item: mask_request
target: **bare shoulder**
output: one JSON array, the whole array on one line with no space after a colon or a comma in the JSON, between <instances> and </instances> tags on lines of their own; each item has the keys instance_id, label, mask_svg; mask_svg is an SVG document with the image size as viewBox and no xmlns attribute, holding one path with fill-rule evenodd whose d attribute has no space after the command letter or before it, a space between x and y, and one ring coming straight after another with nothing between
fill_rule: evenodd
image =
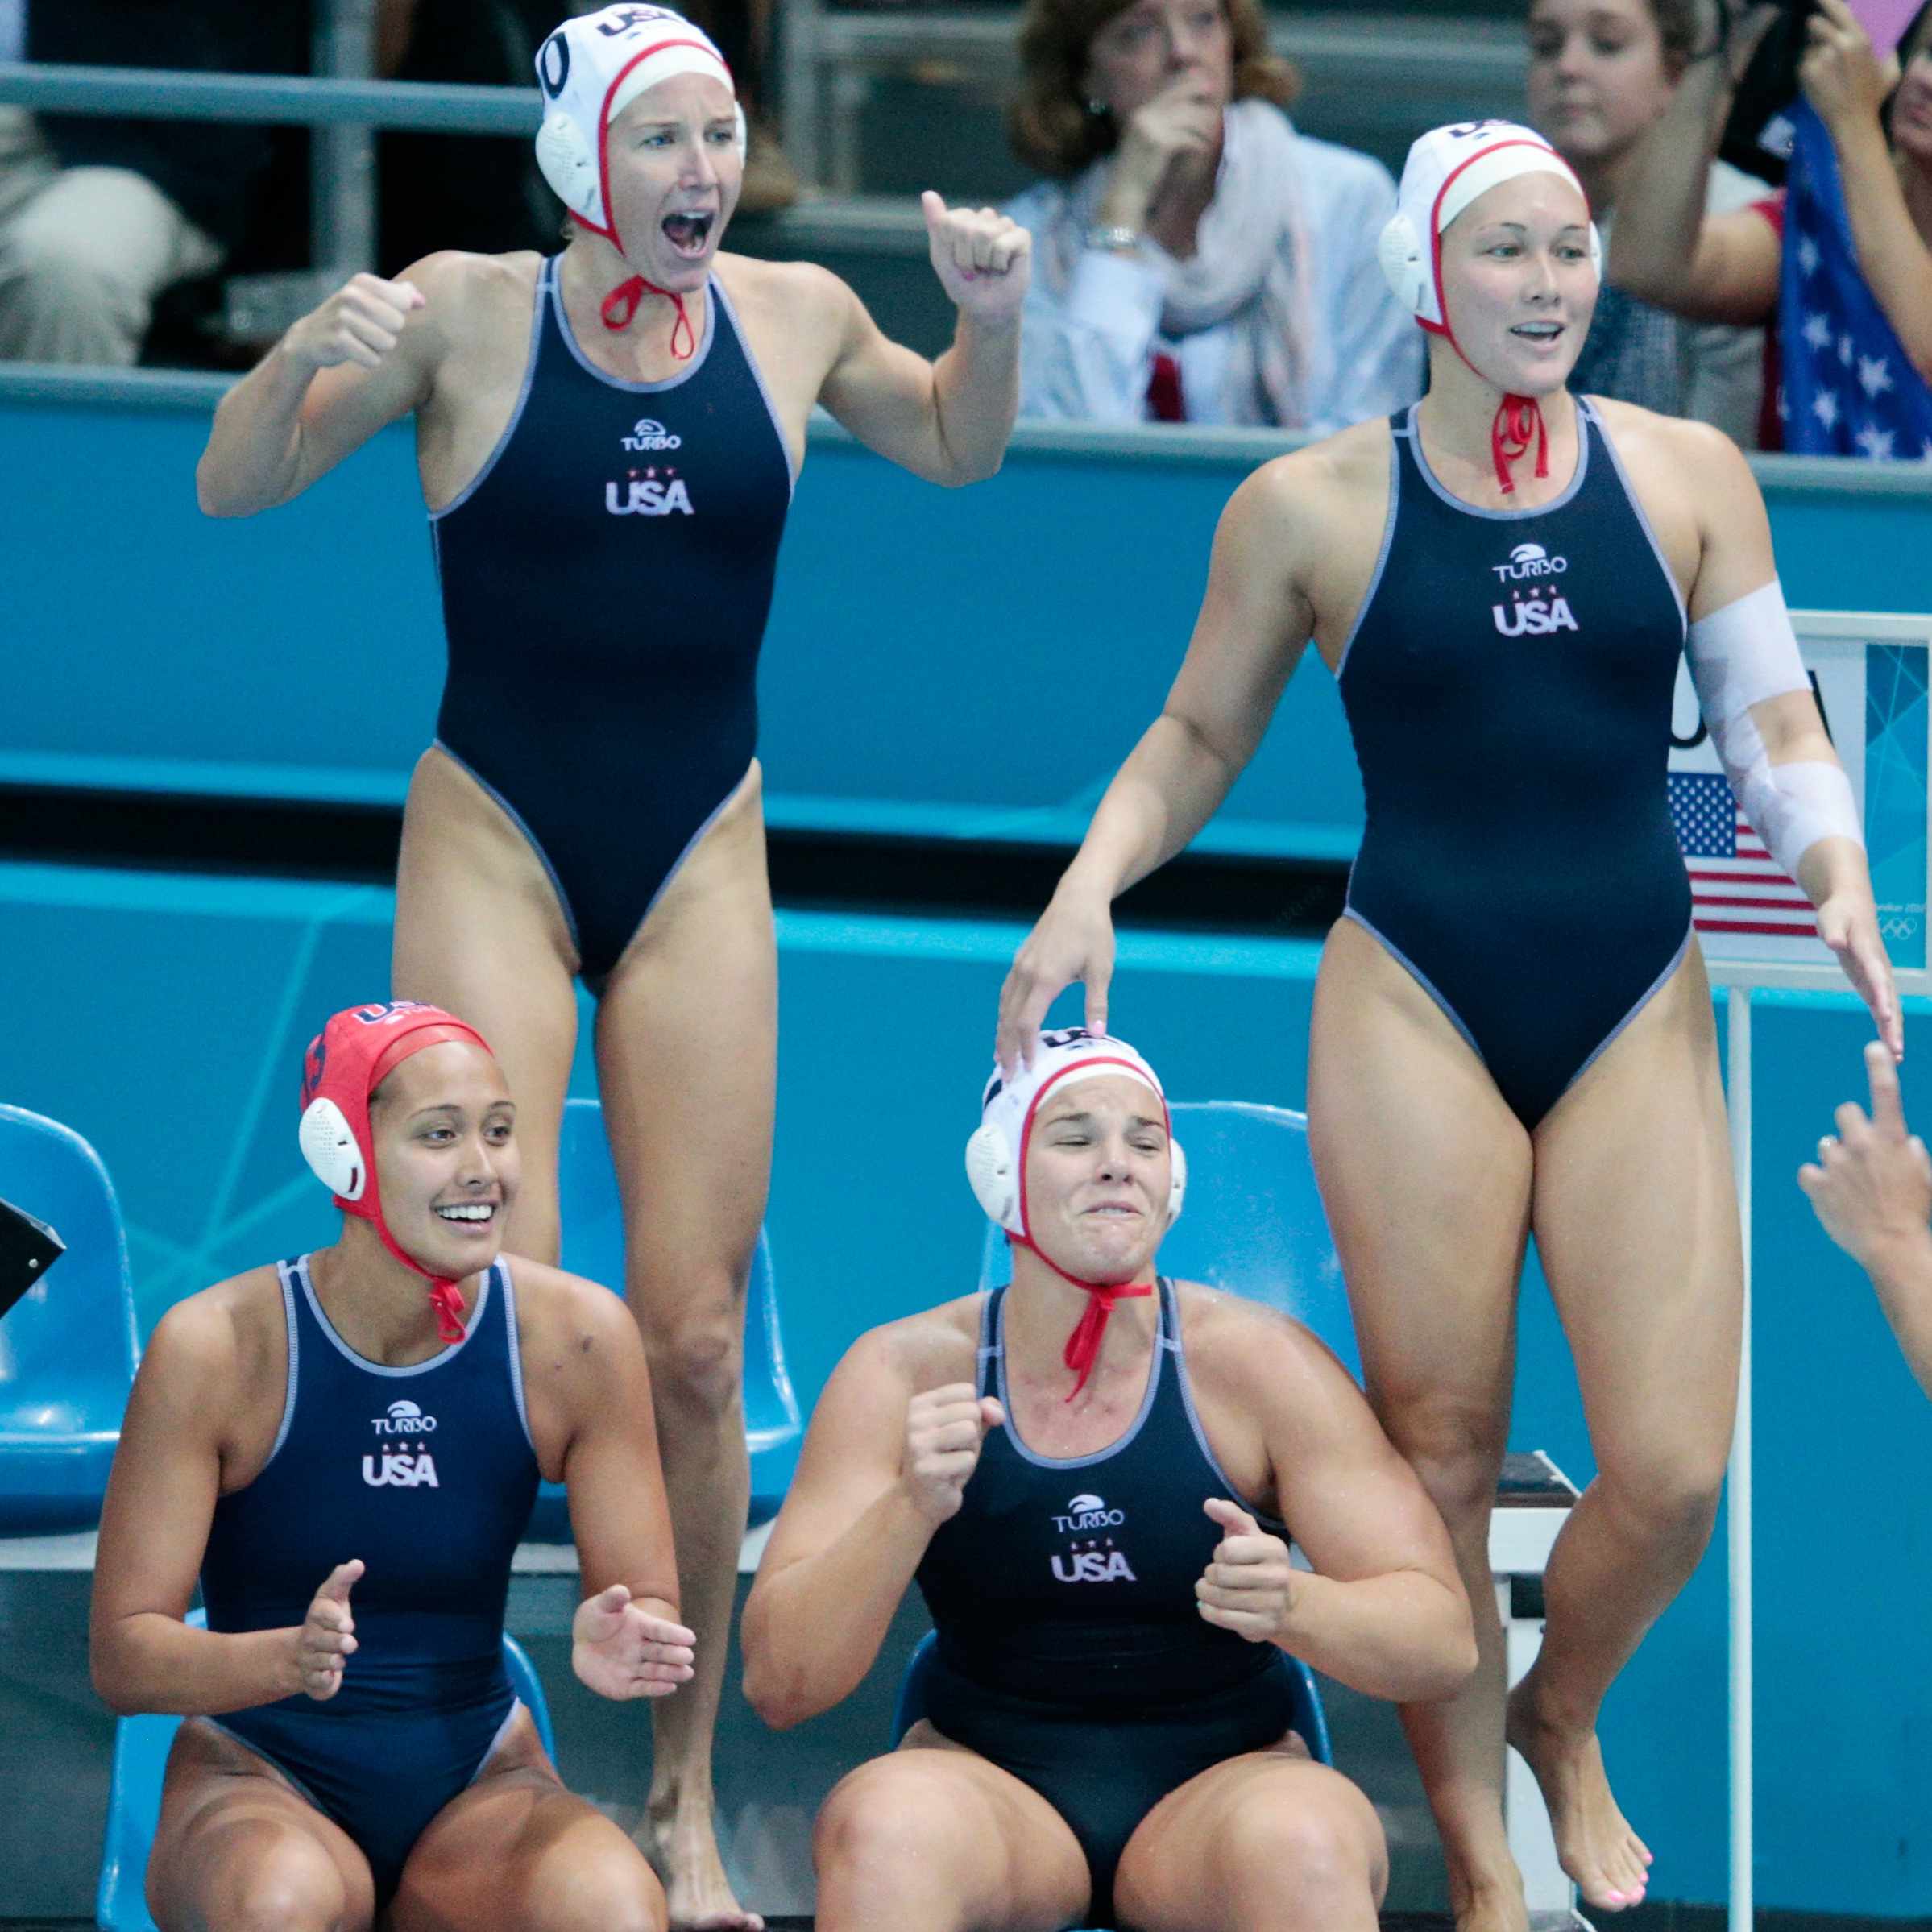
<instances>
[{"instance_id":1,"label":"bare shoulder","mask_svg":"<svg viewBox=\"0 0 1932 1932\"><path fill-rule=\"evenodd\" d=\"M514 1287L519 1339L527 1370L558 1373L617 1350L627 1355L641 1353L641 1347L633 1317L622 1297L599 1283L526 1258L505 1254L502 1258L511 1271Z\"/></svg>"},{"instance_id":2,"label":"bare shoulder","mask_svg":"<svg viewBox=\"0 0 1932 1932\"><path fill-rule=\"evenodd\" d=\"M1719 429L1698 421L1663 415L1635 404L1611 398L1593 396L1590 399L1599 414L1618 456L1640 487L1669 480L1692 491L1727 486L1756 490L1747 460L1735 443Z\"/></svg>"},{"instance_id":3,"label":"bare shoulder","mask_svg":"<svg viewBox=\"0 0 1932 1932\"><path fill-rule=\"evenodd\" d=\"M518 342L527 334L542 257L531 251L495 255L448 249L437 251L413 263L396 279L413 284L425 296L425 307L408 325L452 350L461 350L512 332Z\"/></svg>"},{"instance_id":4,"label":"bare shoulder","mask_svg":"<svg viewBox=\"0 0 1932 1932\"><path fill-rule=\"evenodd\" d=\"M1223 529L1284 546L1284 554L1321 554L1329 549L1337 535L1372 527L1378 537L1388 488L1390 441L1386 419L1375 419L1263 464L1238 486L1224 516Z\"/></svg>"},{"instance_id":5,"label":"bare shoulder","mask_svg":"<svg viewBox=\"0 0 1932 1932\"><path fill-rule=\"evenodd\" d=\"M715 269L733 304L748 314L784 323L789 330L815 325L840 330L862 306L855 292L839 276L813 262L777 261L722 252L715 258Z\"/></svg>"},{"instance_id":6,"label":"bare shoulder","mask_svg":"<svg viewBox=\"0 0 1932 1932\"><path fill-rule=\"evenodd\" d=\"M143 1350L139 1374L149 1393L164 1393L171 1402L184 1399L230 1403L242 1394L284 1378L288 1344L284 1305L278 1271L271 1264L247 1271L182 1300L164 1315Z\"/></svg>"},{"instance_id":7,"label":"bare shoulder","mask_svg":"<svg viewBox=\"0 0 1932 1932\"><path fill-rule=\"evenodd\" d=\"M972 1378L976 1368L982 1298L976 1292L927 1311L880 1325L860 1335L840 1363L841 1375L848 1370L867 1383L889 1382L903 1383L913 1394Z\"/></svg>"},{"instance_id":8,"label":"bare shoulder","mask_svg":"<svg viewBox=\"0 0 1932 1932\"><path fill-rule=\"evenodd\" d=\"M1353 1379L1333 1353L1307 1325L1279 1309L1201 1284L1184 1281L1176 1283L1180 1319L1190 1378L1204 1387L1271 1410L1280 1405L1303 1408L1310 1397L1345 1395L1362 1400Z\"/></svg>"}]
</instances>

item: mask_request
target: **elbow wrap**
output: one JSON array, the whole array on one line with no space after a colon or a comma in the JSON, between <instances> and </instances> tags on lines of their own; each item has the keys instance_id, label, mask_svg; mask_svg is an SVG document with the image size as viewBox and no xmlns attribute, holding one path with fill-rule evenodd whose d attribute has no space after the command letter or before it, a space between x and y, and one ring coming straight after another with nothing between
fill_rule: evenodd
<instances>
[{"instance_id":1,"label":"elbow wrap","mask_svg":"<svg viewBox=\"0 0 1932 1932\"><path fill-rule=\"evenodd\" d=\"M1811 689L1778 582L1775 580L1692 624L1687 642L1692 674L1710 735L1739 804L1781 869L1794 878L1805 851L1823 837L1845 835L1863 848L1862 827L1848 778L1837 763L1810 760L1772 766L1751 711L1752 706L1772 698Z\"/></svg>"}]
</instances>

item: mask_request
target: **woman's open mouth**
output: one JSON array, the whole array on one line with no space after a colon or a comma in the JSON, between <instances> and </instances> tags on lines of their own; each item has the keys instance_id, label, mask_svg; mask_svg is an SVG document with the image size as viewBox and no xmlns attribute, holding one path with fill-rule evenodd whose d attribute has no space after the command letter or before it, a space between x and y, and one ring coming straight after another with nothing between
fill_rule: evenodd
<instances>
[{"instance_id":1,"label":"woman's open mouth","mask_svg":"<svg viewBox=\"0 0 1932 1932\"><path fill-rule=\"evenodd\" d=\"M695 259L703 255L717 218L713 211L675 213L665 218L661 224L662 231L674 249L682 255Z\"/></svg>"}]
</instances>

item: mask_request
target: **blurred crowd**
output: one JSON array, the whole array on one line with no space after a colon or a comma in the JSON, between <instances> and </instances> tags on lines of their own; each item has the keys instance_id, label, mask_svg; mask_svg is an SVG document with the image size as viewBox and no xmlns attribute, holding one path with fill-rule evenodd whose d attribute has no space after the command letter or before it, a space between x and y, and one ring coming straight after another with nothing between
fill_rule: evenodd
<instances>
[{"instance_id":1,"label":"blurred crowd","mask_svg":"<svg viewBox=\"0 0 1932 1932\"><path fill-rule=\"evenodd\" d=\"M1742 445L1932 461L1932 7L1905 21L1897 0L1773 0L1724 12L1727 0L1529 0L1527 114L1578 169L1605 238L1606 280L1573 388L1714 423ZM1420 337L1383 281L1375 248L1395 189L1382 162L1296 128L1296 71L1271 52L1260 0L1030 0L1019 28L1020 87L1008 120L1014 155L1039 178L1010 207L1037 241L1024 350L1025 412L1075 420L1275 425L1323 433L1412 401L1424 379ZM309 261L309 138L301 130L46 114L0 106L0 359L114 363L177 359L179 317L205 317L225 277L304 267ZM317 26L307 0L0 0L0 58L251 73L309 72ZM382 266L390 271L435 247L553 249L562 215L522 143L498 139L384 134L378 143ZM527 85L533 48L570 8L561 0L377 0L375 68L394 77ZM762 106L773 0L693 0L688 10L720 39L754 106L744 209L779 209L799 193ZM1751 123L1750 107L1781 77L1785 102Z\"/></svg>"}]
</instances>

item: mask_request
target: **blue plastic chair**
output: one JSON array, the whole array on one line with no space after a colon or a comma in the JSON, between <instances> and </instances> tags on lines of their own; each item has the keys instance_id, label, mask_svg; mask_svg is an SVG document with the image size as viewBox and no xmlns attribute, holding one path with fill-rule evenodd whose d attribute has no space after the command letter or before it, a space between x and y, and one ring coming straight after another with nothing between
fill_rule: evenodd
<instances>
[{"instance_id":1,"label":"blue plastic chair","mask_svg":"<svg viewBox=\"0 0 1932 1932\"><path fill-rule=\"evenodd\" d=\"M117 1725L110 1804L97 1894L96 1922L103 1932L157 1932L144 1897L146 1869L158 1822L166 1764L180 1718L173 1716L151 1714L120 1719ZM525 1652L506 1631L503 1639L504 1659L512 1689L532 1714L545 1752L554 1764L556 1754L550 1719L542 1685ZM189 1614L188 1623L205 1628L205 1613L198 1608Z\"/></svg>"},{"instance_id":2,"label":"blue plastic chair","mask_svg":"<svg viewBox=\"0 0 1932 1932\"><path fill-rule=\"evenodd\" d=\"M1186 1153L1189 1181L1184 1212L1159 1251L1160 1271L1171 1276L1198 1281L1284 1310L1314 1330L1360 1381L1360 1358L1341 1272L1309 1162L1304 1113L1243 1101L1174 1104L1174 1130ZM981 1287L1000 1286L1011 1279L1006 1236L989 1221L983 1255Z\"/></svg>"},{"instance_id":3,"label":"blue plastic chair","mask_svg":"<svg viewBox=\"0 0 1932 1932\"><path fill-rule=\"evenodd\" d=\"M748 1290L743 1378L746 1437L752 1461L752 1523L761 1523L776 1515L791 1478L802 1432L800 1410L786 1369L769 1241L761 1229ZM624 1227L620 1198L598 1100L578 1098L566 1102L560 1143L561 1263L566 1270L621 1292L625 1279ZM563 1486L543 1484L527 1534L536 1540L564 1542L571 1540Z\"/></svg>"},{"instance_id":4,"label":"blue plastic chair","mask_svg":"<svg viewBox=\"0 0 1932 1932\"><path fill-rule=\"evenodd\" d=\"M91 1146L71 1130L23 1109L0 1105L0 1196L55 1228L68 1250L0 1321L0 1537L46 1535L84 1530L96 1524L139 1354L127 1254L118 1206L107 1171Z\"/></svg>"},{"instance_id":5,"label":"blue plastic chair","mask_svg":"<svg viewBox=\"0 0 1932 1932\"><path fill-rule=\"evenodd\" d=\"M1330 1735L1316 1680L1309 1667L1297 1658L1285 1657L1293 1681L1294 1699L1292 1727L1307 1744L1312 1757L1326 1766L1333 1764ZM901 1681L892 1723L891 1743L894 1749L913 1725L927 1715L928 1685L936 1656L937 1633L929 1631L915 1647Z\"/></svg>"}]
</instances>

